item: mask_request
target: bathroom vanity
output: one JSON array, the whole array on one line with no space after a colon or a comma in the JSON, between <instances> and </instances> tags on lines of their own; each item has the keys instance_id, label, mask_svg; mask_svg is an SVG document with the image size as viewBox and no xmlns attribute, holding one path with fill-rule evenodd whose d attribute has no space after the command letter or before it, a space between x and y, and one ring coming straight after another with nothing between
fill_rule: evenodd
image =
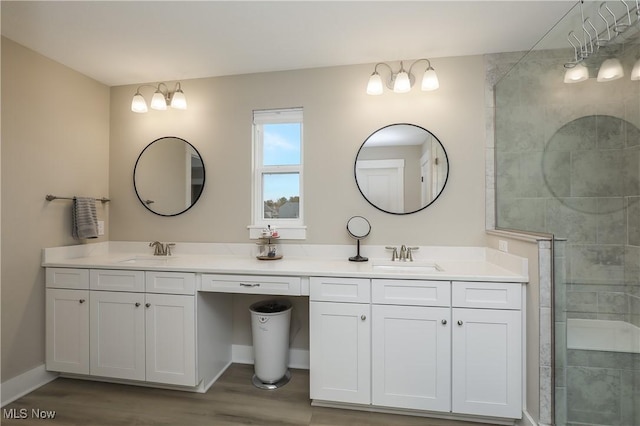
<instances>
[{"instance_id":1,"label":"bathroom vanity","mask_svg":"<svg viewBox=\"0 0 640 426\"><path fill-rule=\"evenodd\" d=\"M177 244L174 256L151 256L141 243L112 242L43 250L43 265L46 269L46 369L67 375L205 392L232 362L232 294L309 297L309 348L310 396L314 404L416 414L490 419L509 423L522 416L523 365L524 285L528 280L525 259L484 248L423 248L420 252L430 262L394 263L373 256L371 262L351 262L325 254L340 252L340 247L328 249L292 246L283 260L262 263L246 252L249 245Z\"/></svg>"}]
</instances>

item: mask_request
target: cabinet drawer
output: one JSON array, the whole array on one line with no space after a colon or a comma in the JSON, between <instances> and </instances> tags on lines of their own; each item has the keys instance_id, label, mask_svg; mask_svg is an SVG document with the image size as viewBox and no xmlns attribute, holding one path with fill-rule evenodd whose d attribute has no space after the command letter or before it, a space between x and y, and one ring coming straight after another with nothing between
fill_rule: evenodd
<instances>
[{"instance_id":1,"label":"cabinet drawer","mask_svg":"<svg viewBox=\"0 0 640 426\"><path fill-rule=\"evenodd\" d=\"M202 291L230 293L262 294L269 295L301 295L301 277L262 276L242 275L223 275L203 274L202 279Z\"/></svg>"},{"instance_id":2,"label":"cabinet drawer","mask_svg":"<svg viewBox=\"0 0 640 426\"><path fill-rule=\"evenodd\" d=\"M372 279L372 302L378 304L406 305L427 306L438 306L449 307L451 302L451 284L447 281L402 280L386 279Z\"/></svg>"},{"instance_id":3,"label":"cabinet drawer","mask_svg":"<svg viewBox=\"0 0 640 426\"><path fill-rule=\"evenodd\" d=\"M45 280L47 289L48 288L86 289L89 289L89 269L61 268L46 268L46 276Z\"/></svg>"},{"instance_id":4,"label":"cabinet drawer","mask_svg":"<svg viewBox=\"0 0 640 426\"><path fill-rule=\"evenodd\" d=\"M517 283L470 282L452 282L452 303L454 307L484 308L493 309L510 309L517 310L521 309L521 284Z\"/></svg>"},{"instance_id":5,"label":"cabinet drawer","mask_svg":"<svg viewBox=\"0 0 640 426\"><path fill-rule=\"evenodd\" d=\"M370 279L350 278L310 277L310 300L315 301L346 302L369 303L371 299L371 283Z\"/></svg>"},{"instance_id":6,"label":"cabinet drawer","mask_svg":"<svg viewBox=\"0 0 640 426\"><path fill-rule=\"evenodd\" d=\"M145 274L145 288L146 292L151 293L178 294L192 295L195 294L195 273L166 272L152 271L147 271Z\"/></svg>"},{"instance_id":7,"label":"cabinet drawer","mask_svg":"<svg viewBox=\"0 0 640 426\"><path fill-rule=\"evenodd\" d=\"M97 290L122 291L133 292L145 292L144 271L109 270L100 270L92 269L90 272L90 290Z\"/></svg>"}]
</instances>

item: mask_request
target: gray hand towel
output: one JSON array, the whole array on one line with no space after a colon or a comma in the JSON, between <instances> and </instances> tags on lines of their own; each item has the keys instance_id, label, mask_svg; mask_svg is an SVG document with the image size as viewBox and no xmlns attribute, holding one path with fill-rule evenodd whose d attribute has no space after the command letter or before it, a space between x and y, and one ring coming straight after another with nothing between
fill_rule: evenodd
<instances>
[{"instance_id":1,"label":"gray hand towel","mask_svg":"<svg viewBox=\"0 0 640 426\"><path fill-rule=\"evenodd\" d=\"M97 218L95 202L96 203L95 198L85 197L73 197L72 218L72 234L73 238L78 240L82 239L97 238L98 236Z\"/></svg>"}]
</instances>

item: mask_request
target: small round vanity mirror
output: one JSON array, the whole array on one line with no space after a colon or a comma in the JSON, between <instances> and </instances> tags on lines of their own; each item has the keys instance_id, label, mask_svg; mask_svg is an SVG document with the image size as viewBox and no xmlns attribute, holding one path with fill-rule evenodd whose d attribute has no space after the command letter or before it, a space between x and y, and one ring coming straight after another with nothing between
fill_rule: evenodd
<instances>
[{"instance_id":1,"label":"small round vanity mirror","mask_svg":"<svg viewBox=\"0 0 640 426\"><path fill-rule=\"evenodd\" d=\"M205 179L205 170L202 158L193 145L183 139L175 137L163 137L152 142L143 149L136 162L134 169L134 187L137 196L145 208L158 215L165 216L174 216L185 212L195 204L201 195L204 187Z\"/></svg>"},{"instance_id":2,"label":"small round vanity mirror","mask_svg":"<svg viewBox=\"0 0 640 426\"><path fill-rule=\"evenodd\" d=\"M378 209L391 214L408 214L418 212L431 204L440 196L447 182L449 173L449 165L447 153L438 138L427 130L417 125L402 123L386 126L376 131L367 138L358 151L354 166L355 179L360 192L369 203Z\"/></svg>"},{"instance_id":3,"label":"small round vanity mirror","mask_svg":"<svg viewBox=\"0 0 640 426\"><path fill-rule=\"evenodd\" d=\"M347 230L351 237L357 240L357 255L349 258L350 262L351 261L363 262L369 259L360 255L360 240L368 236L371 230L371 226L368 220L361 216L354 216L349 219L347 223Z\"/></svg>"}]
</instances>

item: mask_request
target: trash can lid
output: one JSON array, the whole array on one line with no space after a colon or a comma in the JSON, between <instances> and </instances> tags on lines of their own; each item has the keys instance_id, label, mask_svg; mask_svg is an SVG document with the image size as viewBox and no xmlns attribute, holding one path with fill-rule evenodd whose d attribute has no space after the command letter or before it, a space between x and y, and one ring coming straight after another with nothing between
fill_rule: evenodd
<instances>
[{"instance_id":1,"label":"trash can lid","mask_svg":"<svg viewBox=\"0 0 640 426\"><path fill-rule=\"evenodd\" d=\"M286 300L267 300L265 301L257 302L251 305L250 308L251 311L259 313L267 313L265 314L283 312L291 308L292 306L290 302Z\"/></svg>"}]
</instances>

